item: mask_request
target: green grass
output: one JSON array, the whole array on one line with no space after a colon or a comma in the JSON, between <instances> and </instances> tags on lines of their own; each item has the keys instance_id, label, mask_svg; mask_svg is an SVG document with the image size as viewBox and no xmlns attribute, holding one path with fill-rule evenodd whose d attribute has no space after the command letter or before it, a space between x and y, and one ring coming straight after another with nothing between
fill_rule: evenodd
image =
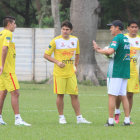
<instances>
[{"instance_id":1,"label":"green grass","mask_svg":"<svg viewBox=\"0 0 140 140\"><path fill-rule=\"evenodd\" d=\"M134 99L134 103L133 110L131 116L136 125L128 127L121 126L124 116L122 112L121 119L121 123L112 127L104 127L104 123L105 123L108 117L108 109L107 107L108 97L106 93L106 87L99 87L87 86L79 85L79 97L81 108L82 115L88 120L94 122L91 124L82 124L76 125L76 118L73 110L71 106L70 99L68 95L65 96L65 104L64 113L68 123L69 124L63 125L58 124L58 115L55 103L56 97L53 93L53 89L52 85L40 84L21 83L20 98L20 112L23 119L32 125L31 127L19 126L14 126L14 115L11 107L10 94L8 94L5 103L3 111L3 116L4 120L9 124L5 126L0 126L0 140L140 140L140 109L139 104L140 96L139 94L135 95Z\"/></svg>"}]
</instances>

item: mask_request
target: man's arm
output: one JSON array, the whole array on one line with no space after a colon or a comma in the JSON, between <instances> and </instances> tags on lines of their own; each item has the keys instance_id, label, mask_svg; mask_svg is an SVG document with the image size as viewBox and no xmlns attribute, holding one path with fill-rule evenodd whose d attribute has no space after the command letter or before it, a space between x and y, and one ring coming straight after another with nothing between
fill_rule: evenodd
<instances>
[{"instance_id":1,"label":"man's arm","mask_svg":"<svg viewBox=\"0 0 140 140\"><path fill-rule=\"evenodd\" d=\"M79 54L75 54L75 65L76 69L79 63Z\"/></svg>"},{"instance_id":2,"label":"man's arm","mask_svg":"<svg viewBox=\"0 0 140 140\"><path fill-rule=\"evenodd\" d=\"M60 62L49 55L45 53L44 56L44 58L51 62L55 63L56 64L61 68L62 68L66 65L64 63Z\"/></svg>"},{"instance_id":3,"label":"man's arm","mask_svg":"<svg viewBox=\"0 0 140 140\"><path fill-rule=\"evenodd\" d=\"M2 66L0 68L0 76L2 74L5 62L7 54L8 48L7 46L3 46L2 51L2 56L1 60L2 62Z\"/></svg>"},{"instance_id":4,"label":"man's arm","mask_svg":"<svg viewBox=\"0 0 140 140\"><path fill-rule=\"evenodd\" d=\"M95 50L96 51L99 53L107 55L110 55L114 53L115 51L113 48L103 49L99 47L95 41L93 41L93 47Z\"/></svg>"}]
</instances>

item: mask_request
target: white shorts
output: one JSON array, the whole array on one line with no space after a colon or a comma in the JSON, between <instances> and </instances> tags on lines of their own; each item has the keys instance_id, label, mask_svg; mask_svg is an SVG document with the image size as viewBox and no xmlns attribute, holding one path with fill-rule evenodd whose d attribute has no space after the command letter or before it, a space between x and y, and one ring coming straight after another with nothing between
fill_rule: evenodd
<instances>
[{"instance_id":1,"label":"white shorts","mask_svg":"<svg viewBox=\"0 0 140 140\"><path fill-rule=\"evenodd\" d=\"M126 96L127 82L128 79L118 78L107 78L107 84L108 94L116 96Z\"/></svg>"}]
</instances>

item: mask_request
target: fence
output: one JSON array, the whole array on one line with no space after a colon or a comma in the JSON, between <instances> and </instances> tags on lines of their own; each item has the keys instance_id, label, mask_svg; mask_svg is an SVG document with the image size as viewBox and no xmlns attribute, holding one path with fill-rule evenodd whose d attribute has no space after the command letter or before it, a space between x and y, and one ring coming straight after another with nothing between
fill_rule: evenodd
<instances>
[{"instance_id":1,"label":"fence","mask_svg":"<svg viewBox=\"0 0 140 140\"><path fill-rule=\"evenodd\" d=\"M47 61L43 58L44 53L46 48L48 47L49 43L54 36L54 29L52 28L45 29L37 28L16 28L15 32L13 33L13 37L15 41L16 47L16 73L20 81L32 81L30 80L40 81L44 80L52 75L53 65L54 64ZM111 36L109 31L103 30L98 30L96 39L100 46L102 47L107 45L111 39ZM103 55L97 54L96 55L97 61L103 72L106 73L108 62L109 61L102 56ZM4 28L0 28L1 31Z\"/></svg>"}]
</instances>

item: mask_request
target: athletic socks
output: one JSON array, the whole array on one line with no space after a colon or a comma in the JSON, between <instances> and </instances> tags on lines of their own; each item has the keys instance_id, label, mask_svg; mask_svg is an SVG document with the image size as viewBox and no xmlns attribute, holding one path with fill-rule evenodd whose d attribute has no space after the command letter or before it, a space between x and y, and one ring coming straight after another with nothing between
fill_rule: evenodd
<instances>
[{"instance_id":1,"label":"athletic socks","mask_svg":"<svg viewBox=\"0 0 140 140\"><path fill-rule=\"evenodd\" d=\"M109 118L108 121L109 124L114 124L114 118Z\"/></svg>"},{"instance_id":2,"label":"athletic socks","mask_svg":"<svg viewBox=\"0 0 140 140\"><path fill-rule=\"evenodd\" d=\"M115 114L120 114L120 109L115 109Z\"/></svg>"},{"instance_id":3,"label":"athletic socks","mask_svg":"<svg viewBox=\"0 0 140 140\"><path fill-rule=\"evenodd\" d=\"M77 117L77 121L78 120L83 118L82 115L78 115Z\"/></svg>"},{"instance_id":4,"label":"athletic socks","mask_svg":"<svg viewBox=\"0 0 140 140\"><path fill-rule=\"evenodd\" d=\"M130 123L130 117L125 117L124 122L126 123Z\"/></svg>"},{"instance_id":5,"label":"athletic socks","mask_svg":"<svg viewBox=\"0 0 140 140\"><path fill-rule=\"evenodd\" d=\"M59 115L59 118L65 118L64 115Z\"/></svg>"},{"instance_id":6,"label":"athletic socks","mask_svg":"<svg viewBox=\"0 0 140 140\"><path fill-rule=\"evenodd\" d=\"M20 114L15 114L15 120L20 119L22 120Z\"/></svg>"}]
</instances>

